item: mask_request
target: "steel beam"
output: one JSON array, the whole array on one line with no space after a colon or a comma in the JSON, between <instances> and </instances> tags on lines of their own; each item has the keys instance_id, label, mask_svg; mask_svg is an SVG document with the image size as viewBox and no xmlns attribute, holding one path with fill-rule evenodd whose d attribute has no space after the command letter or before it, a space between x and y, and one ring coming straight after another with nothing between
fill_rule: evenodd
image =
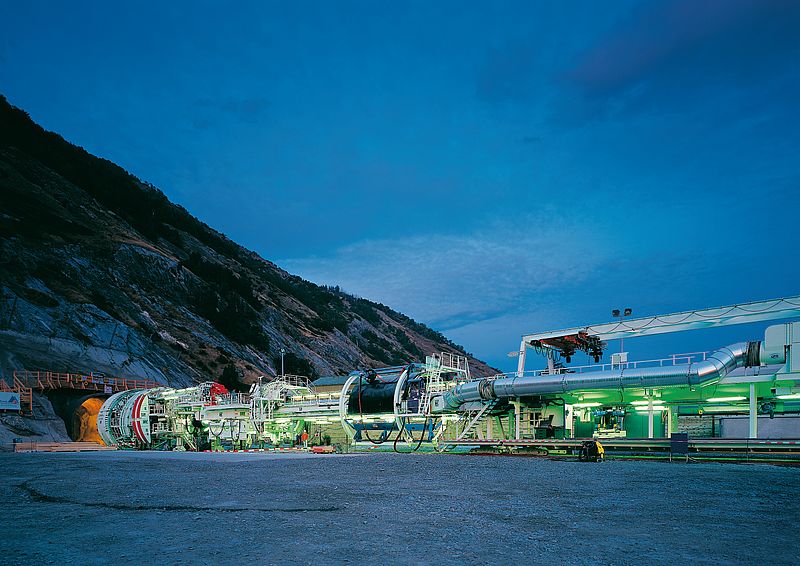
<instances>
[{"instance_id":1,"label":"steel beam","mask_svg":"<svg viewBox=\"0 0 800 566\"><path fill-rule=\"evenodd\" d=\"M713 327L789 318L800 317L800 295L796 296L727 306L631 319L622 319L617 321L554 331L525 335L525 342L529 345L530 341L567 336L585 332L592 336L596 336L603 340L669 333Z\"/></svg>"},{"instance_id":2,"label":"steel beam","mask_svg":"<svg viewBox=\"0 0 800 566\"><path fill-rule=\"evenodd\" d=\"M631 319L621 319L611 322L524 335L521 340L517 374L521 376L525 369L525 351L536 341L575 335L584 332L601 340L609 340L621 338L629 338L741 324L791 318L800 318L800 295L782 298L745 303L727 306Z\"/></svg>"}]
</instances>

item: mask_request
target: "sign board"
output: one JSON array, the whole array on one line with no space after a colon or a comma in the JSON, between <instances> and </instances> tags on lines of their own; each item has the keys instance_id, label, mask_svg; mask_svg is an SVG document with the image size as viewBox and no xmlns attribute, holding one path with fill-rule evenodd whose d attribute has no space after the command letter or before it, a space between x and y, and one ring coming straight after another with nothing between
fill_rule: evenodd
<instances>
[{"instance_id":1,"label":"sign board","mask_svg":"<svg viewBox=\"0 0 800 566\"><path fill-rule=\"evenodd\" d=\"M0 392L0 410L13 410L20 411L20 394L16 392Z\"/></svg>"},{"instance_id":2,"label":"sign board","mask_svg":"<svg viewBox=\"0 0 800 566\"><path fill-rule=\"evenodd\" d=\"M620 365L628 363L628 352L621 352L617 353L613 353L611 357L611 361L612 365Z\"/></svg>"},{"instance_id":3,"label":"sign board","mask_svg":"<svg viewBox=\"0 0 800 566\"><path fill-rule=\"evenodd\" d=\"M109 385L105 385L104 388L104 393L107 394L111 394L113 393L112 388L113 387Z\"/></svg>"}]
</instances>

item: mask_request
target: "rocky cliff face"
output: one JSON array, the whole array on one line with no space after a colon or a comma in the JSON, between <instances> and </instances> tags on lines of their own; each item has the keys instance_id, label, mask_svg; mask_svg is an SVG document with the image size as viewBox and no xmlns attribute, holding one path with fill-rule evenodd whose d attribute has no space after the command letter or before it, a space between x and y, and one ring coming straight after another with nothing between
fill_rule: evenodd
<instances>
[{"instance_id":1,"label":"rocky cliff face","mask_svg":"<svg viewBox=\"0 0 800 566\"><path fill-rule=\"evenodd\" d=\"M220 377L224 367L234 364L245 382L279 371L279 350L286 349L286 371L321 375L340 374L361 367L375 367L423 360L426 353L441 351L463 353L462 349L431 329L383 305L347 295L336 288L321 287L290 274L235 243L168 201L164 194L107 161L93 156L33 123L27 115L0 97L0 366L6 373L15 368L106 372L112 375L147 377L177 386ZM495 372L476 359L469 360L476 375Z\"/></svg>"}]
</instances>

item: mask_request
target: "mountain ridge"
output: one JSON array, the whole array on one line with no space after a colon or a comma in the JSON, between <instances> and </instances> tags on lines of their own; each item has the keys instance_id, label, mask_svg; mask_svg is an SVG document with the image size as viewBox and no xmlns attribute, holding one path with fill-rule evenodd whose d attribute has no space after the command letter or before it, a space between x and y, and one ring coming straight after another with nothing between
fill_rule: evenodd
<instances>
[{"instance_id":1,"label":"mountain ridge","mask_svg":"<svg viewBox=\"0 0 800 566\"><path fill-rule=\"evenodd\" d=\"M279 372L280 349L286 349L286 371L319 375L343 374L357 368L396 365L422 360L425 354L440 350L468 356L475 375L496 373L438 332L382 304L347 294L336 287L320 286L293 275L228 238L171 201L159 190L109 161L93 155L34 123L27 114L0 96L0 365L4 372L23 367L59 370L94 370L126 373L177 385L218 378L226 367L233 365L244 383ZM42 347L42 338L55 347Z\"/></svg>"}]
</instances>

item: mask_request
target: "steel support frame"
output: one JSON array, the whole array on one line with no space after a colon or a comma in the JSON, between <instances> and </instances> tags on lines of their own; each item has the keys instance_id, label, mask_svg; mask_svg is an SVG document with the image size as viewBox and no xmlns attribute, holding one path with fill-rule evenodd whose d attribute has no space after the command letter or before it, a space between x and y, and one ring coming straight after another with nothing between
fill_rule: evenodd
<instances>
[{"instance_id":1,"label":"steel support frame","mask_svg":"<svg viewBox=\"0 0 800 566\"><path fill-rule=\"evenodd\" d=\"M620 338L629 338L749 323L800 317L800 295L794 296L706 309L631 319L526 335L522 337L519 350L517 374L522 377L525 367L527 349L533 341L568 336L584 332L605 341Z\"/></svg>"},{"instance_id":2,"label":"steel support frame","mask_svg":"<svg viewBox=\"0 0 800 566\"><path fill-rule=\"evenodd\" d=\"M749 438L754 439L758 439L758 424L757 401L757 397L755 385L754 383L750 383L749 390Z\"/></svg>"}]
</instances>

